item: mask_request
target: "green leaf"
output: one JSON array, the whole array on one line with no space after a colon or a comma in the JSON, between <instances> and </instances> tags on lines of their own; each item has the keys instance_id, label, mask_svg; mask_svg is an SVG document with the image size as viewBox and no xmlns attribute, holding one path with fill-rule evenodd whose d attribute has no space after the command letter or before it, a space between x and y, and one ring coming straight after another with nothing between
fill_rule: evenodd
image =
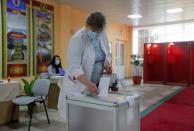
<instances>
[{"instance_id":1,"label":"green leaf","mask_svg":"<svg viewBox=\"0 0 194 131\"><path fill-rule=\"evenodd\" d=\"M21 79L24 84L24 86L27 85L25 86L29 86L29 82L26 80L22 78L23 79Z\"/></svg>"},{"instance_id":2,"label":"green leaf","mask_svg":"<svg viewBox=\"0 0 194 131\"><path fill-rule=\"evenodd\" d=\"M24 90L26 94L27 95L32 96L33 95L32 90L33 87L35 82L39 77L39 75L36 75L35 77L30 83L26 80L22 78L21 80L23 81L24 85Z\"/></svg>"},{"instance_id":3,"label":"green leaf","mask_svg":"<svg viewBox=\"0 0 194 131\"><path fill-rule=\"evenodd\" d=\"M139 66L140 63L139 60L135 60L134 63L135 66Z\"/></svg>"},{"instance_id":4,"label":"green leaf","mask_svg":"<svg viewBox=\"0 0 194 131\"><path fill-rule=\"evenodd\" d=\"M29 88L29 86L24 86L24 90L26 94L27 95L31 96L31 92Z\"/></svg>"}]
</instances>

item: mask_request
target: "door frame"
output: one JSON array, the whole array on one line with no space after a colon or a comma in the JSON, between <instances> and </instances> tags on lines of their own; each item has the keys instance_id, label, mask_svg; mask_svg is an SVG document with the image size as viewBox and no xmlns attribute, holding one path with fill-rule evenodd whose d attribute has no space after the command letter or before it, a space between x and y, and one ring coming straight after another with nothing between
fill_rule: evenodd
<instances>
[{"instance_id":1,"label":"door frame","mask_svg":"<svg viewBox=\"0 0 194 131\"><path fill-rule=\"evenodd\" d=\"M117 60L122 57L120 56L118 58L118 53L120 55L120 47L118 46L123 45L123 52L124 50L123 54L124 52L123 57L123 65L120 65L120 67L123 67L123 71L124 75L123 73L123 78L125 78L125 65L126 67L125 62L126 64L125 59L125 51L126 41L121 40L117 40L116 45L116 70L118 78L120 77L120 74L118 72L118 66L119 68L118 61Z\"/></svg>"}]
</instances>

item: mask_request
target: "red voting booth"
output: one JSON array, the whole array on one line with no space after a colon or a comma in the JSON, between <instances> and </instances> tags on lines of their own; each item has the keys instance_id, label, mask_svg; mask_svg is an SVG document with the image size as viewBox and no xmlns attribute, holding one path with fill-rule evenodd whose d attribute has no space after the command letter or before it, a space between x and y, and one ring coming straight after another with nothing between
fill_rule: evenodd
<instances>
[{"instance_id":1,"label":"red voting booth","mask_svg":"<svg viewBox=\"0 0 194 131\"><path fill-rule=\"evenodd\" d=\"M190 73L191 71L190 77L191 75L190 81L191 79L191 84L194 85L194 42L192 42L190 47L191 49L191 55L190 59L191 65L191 70Z\"/></svg>"},{"instance_id":2,"label":"red voting booth","mask_svg":"<svg viewBox=\"0 0 194 131\"><path fill-rule=\"evenodd\" d=\"M158 43L159 44L145 44L144 47L144 81L147 82L159 83L163 83L164 67L164 57L163 53L164 51L164 47L163 45Z\"/></svg>"},{"instance_id":3,"label":"red voting booth","mask_svg":"<svg viewBox=\"0 0 194 131\"><path fill-rule=\"evenodd\" d=\"M182 85L194 85L194 42L170 42L168 43L150 43L144 44L144 83L159 83L163 84Z\"/></svg>"}]
</instances>

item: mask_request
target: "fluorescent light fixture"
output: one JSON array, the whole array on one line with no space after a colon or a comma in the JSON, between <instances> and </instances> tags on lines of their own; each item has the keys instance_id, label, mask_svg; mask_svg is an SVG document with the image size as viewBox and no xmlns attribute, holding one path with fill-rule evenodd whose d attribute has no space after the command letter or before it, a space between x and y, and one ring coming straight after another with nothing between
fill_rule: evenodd
<instances>
[{"instance_id":1,"label":"fluorescent light fixture","mask_svg":"<svg viewBox=\"0 0 194 131\"><path fill-rule=\"evenodd\" d=\"M142 16L138 14L134 14L132 15L128 15L128 18L135 19L143 17Z\"/></svg>"},{"instance_id":2,"label":"fluorescent light fixture","mask_svg":"<svg viewBox=\"0 0 194 131\"><path fill-rule=\"evenodd\" d=\"M179 13L183 12L183 9L181 8L176 8L172 9L167 9L166 12L169 13Z\"/></svg>"}]
</instances>

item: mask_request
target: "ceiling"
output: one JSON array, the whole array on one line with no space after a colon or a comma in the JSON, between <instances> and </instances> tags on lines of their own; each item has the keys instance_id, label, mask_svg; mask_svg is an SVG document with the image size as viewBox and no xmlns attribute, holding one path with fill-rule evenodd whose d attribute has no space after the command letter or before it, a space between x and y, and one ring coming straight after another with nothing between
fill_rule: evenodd
<instances>
[{"instance_id":1,"label":"ceiling","mask_svg":"<svg viewBox=\"0 0 194 131\"><path fill-rule=\"evenodd\" d=\"M109 18L115 21L131 25L131 26L138 27L149 26L165 24L170 24L174 23L187 22L194 21L194 0L53 0L61 3L65 3L83 10L86 11L92 11L97 10L102 12ZM174 8L182 8L184 13L168 14L166 12L167 9L171 9ZM126 17L130 14L135 14L137 13L143 16L142 18L133 20Z\"/></svg>"}]
</instances>

